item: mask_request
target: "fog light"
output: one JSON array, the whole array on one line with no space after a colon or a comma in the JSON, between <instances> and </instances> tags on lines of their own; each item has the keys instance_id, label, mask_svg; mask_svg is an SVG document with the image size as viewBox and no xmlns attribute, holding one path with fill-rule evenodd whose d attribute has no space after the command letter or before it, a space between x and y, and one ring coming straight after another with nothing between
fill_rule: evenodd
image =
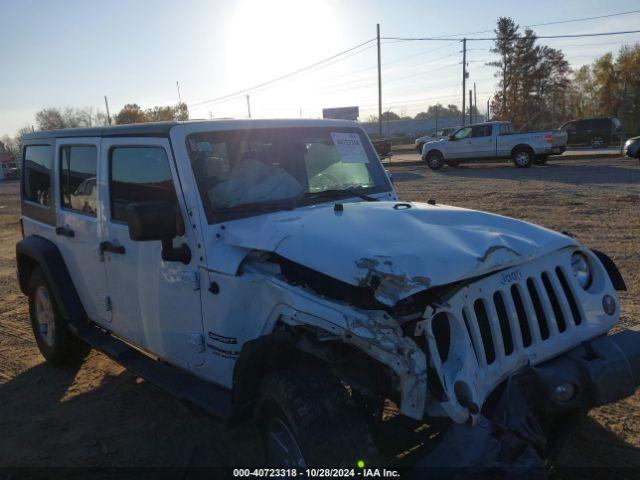
<instances>
[{"instance_id":1,"label":"fog light","mask_svg":"<svg viewBox=\"0 0 640 480\"><path fill-rule=\"evenodd\" d=\"M568 401L573 397L575 393L575 389L574 385L569 382L558 385L553 391L552 394L552 398L556 401L564 402Z\"/></svg>"},{"instance_id":2,"label":"fog light","mask_svg":"<svg viewBox=\"0 0 640 480\"><path fill-rule=\"evenodd\" d=\"M615 313L616 309L616 303L614 298L610 295L605 295L602 301L603 309L606 314L611 316Z\"/></svg>"}]
</instances>

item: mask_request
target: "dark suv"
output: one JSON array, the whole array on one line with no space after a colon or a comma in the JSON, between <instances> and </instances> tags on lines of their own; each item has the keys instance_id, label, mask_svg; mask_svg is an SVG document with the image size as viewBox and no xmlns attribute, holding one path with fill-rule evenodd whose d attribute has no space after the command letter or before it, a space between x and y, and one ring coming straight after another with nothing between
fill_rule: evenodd
<instances>
[{"instance_id":1,"label":"dark suv","mask_svg":"<svg viewBox=\"0 0 640 480\"><path fill-rule=\"evenodd\" d=\"M617 118L611 117L601 117L597 118L583 119L570 121L561 126L560 129L566 131L568 135L568 145L575 146L589 145L593 148L599 148L619 144L623 133L621 123Z\"/></svg>"}]
</instances>

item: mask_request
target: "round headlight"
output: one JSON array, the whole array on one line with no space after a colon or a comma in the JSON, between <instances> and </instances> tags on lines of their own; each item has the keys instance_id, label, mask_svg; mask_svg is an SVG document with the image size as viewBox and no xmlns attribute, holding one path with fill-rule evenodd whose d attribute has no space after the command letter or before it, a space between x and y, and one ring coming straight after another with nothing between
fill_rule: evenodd
<instances>
[{"instance_id":1,"label":"round headlight","mask_svg":"<svg viewBox=\"0 0 640 480\"><path fill-rule=\"evenodd\" d=\"M585 254L579 252L575 252L571 258L572 273L577 282L582 288L586 290L590 286L591 282L591 271L589 262Z\"/></svg>"}]
</instances>

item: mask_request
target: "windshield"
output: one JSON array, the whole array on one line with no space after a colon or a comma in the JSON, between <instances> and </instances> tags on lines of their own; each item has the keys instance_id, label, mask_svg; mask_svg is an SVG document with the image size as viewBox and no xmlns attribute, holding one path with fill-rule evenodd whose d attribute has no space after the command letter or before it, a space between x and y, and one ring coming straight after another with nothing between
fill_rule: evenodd
<instances>
[{"instance_id":1,"label":"windshield","mask_svg":"<svg viewBox=\"0 0 640 480\"><path fill-rule=\"evenodd\" d=\"M366 194L389 191L391 186L374 150L363 132L358 128L330 127L295 127L289 128L204 132L187 136L187 146L196 180L209 223L222 219L228 220L230 215L243 215L287 208L309 203L326 202L328 198L343 198L357 193Z\"/></svg>"}]
</instances>

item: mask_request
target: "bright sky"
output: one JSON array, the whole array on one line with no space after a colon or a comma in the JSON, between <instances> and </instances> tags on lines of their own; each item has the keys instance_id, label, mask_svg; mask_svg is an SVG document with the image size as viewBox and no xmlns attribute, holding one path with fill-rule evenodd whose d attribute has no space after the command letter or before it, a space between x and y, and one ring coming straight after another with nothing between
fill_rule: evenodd
<instances>
[{"instance_id":1,"label":"bright sky","mask_svg":"<svg viewBox=\"0 0 640 480\"><path fill-rule=\"evenodd\" d=\"M182 98L190 107L191 118L247 117L246 97L197 106L191 105L256 85L328 57L375 37L376 22L381 24L382 36L438 36L494 29L498 16L511 16L521 25L588 17L640 9L639 0L564 0L510 1L354 0L108 0L0 0L0 134L12 134L21 126L34 123L34 112L47 106L104 107L103 95L108 95L112 114L126 103L137 103L144 107L177 103L176 81L180 82ZM322 107L360 105L362 120L377 111L376 48L370 43L344 59L274 86L250 93L252 117L320 117ZM412 115L436 102L461 104L461 46L459 42L395 42L383 41L383 108ZM575 39L542 40L551 46L562 49L573 67L580 66L609 51L640 40L640 33L622 36ZM490 42L473 42L468 45L470 84L477 83L478 105L483 105L495 89L494 69L483 65L494 57L489 53ZM540 35L639 29L640 13L588 21L533 28Z\"/></svg>"}]
</instances>

